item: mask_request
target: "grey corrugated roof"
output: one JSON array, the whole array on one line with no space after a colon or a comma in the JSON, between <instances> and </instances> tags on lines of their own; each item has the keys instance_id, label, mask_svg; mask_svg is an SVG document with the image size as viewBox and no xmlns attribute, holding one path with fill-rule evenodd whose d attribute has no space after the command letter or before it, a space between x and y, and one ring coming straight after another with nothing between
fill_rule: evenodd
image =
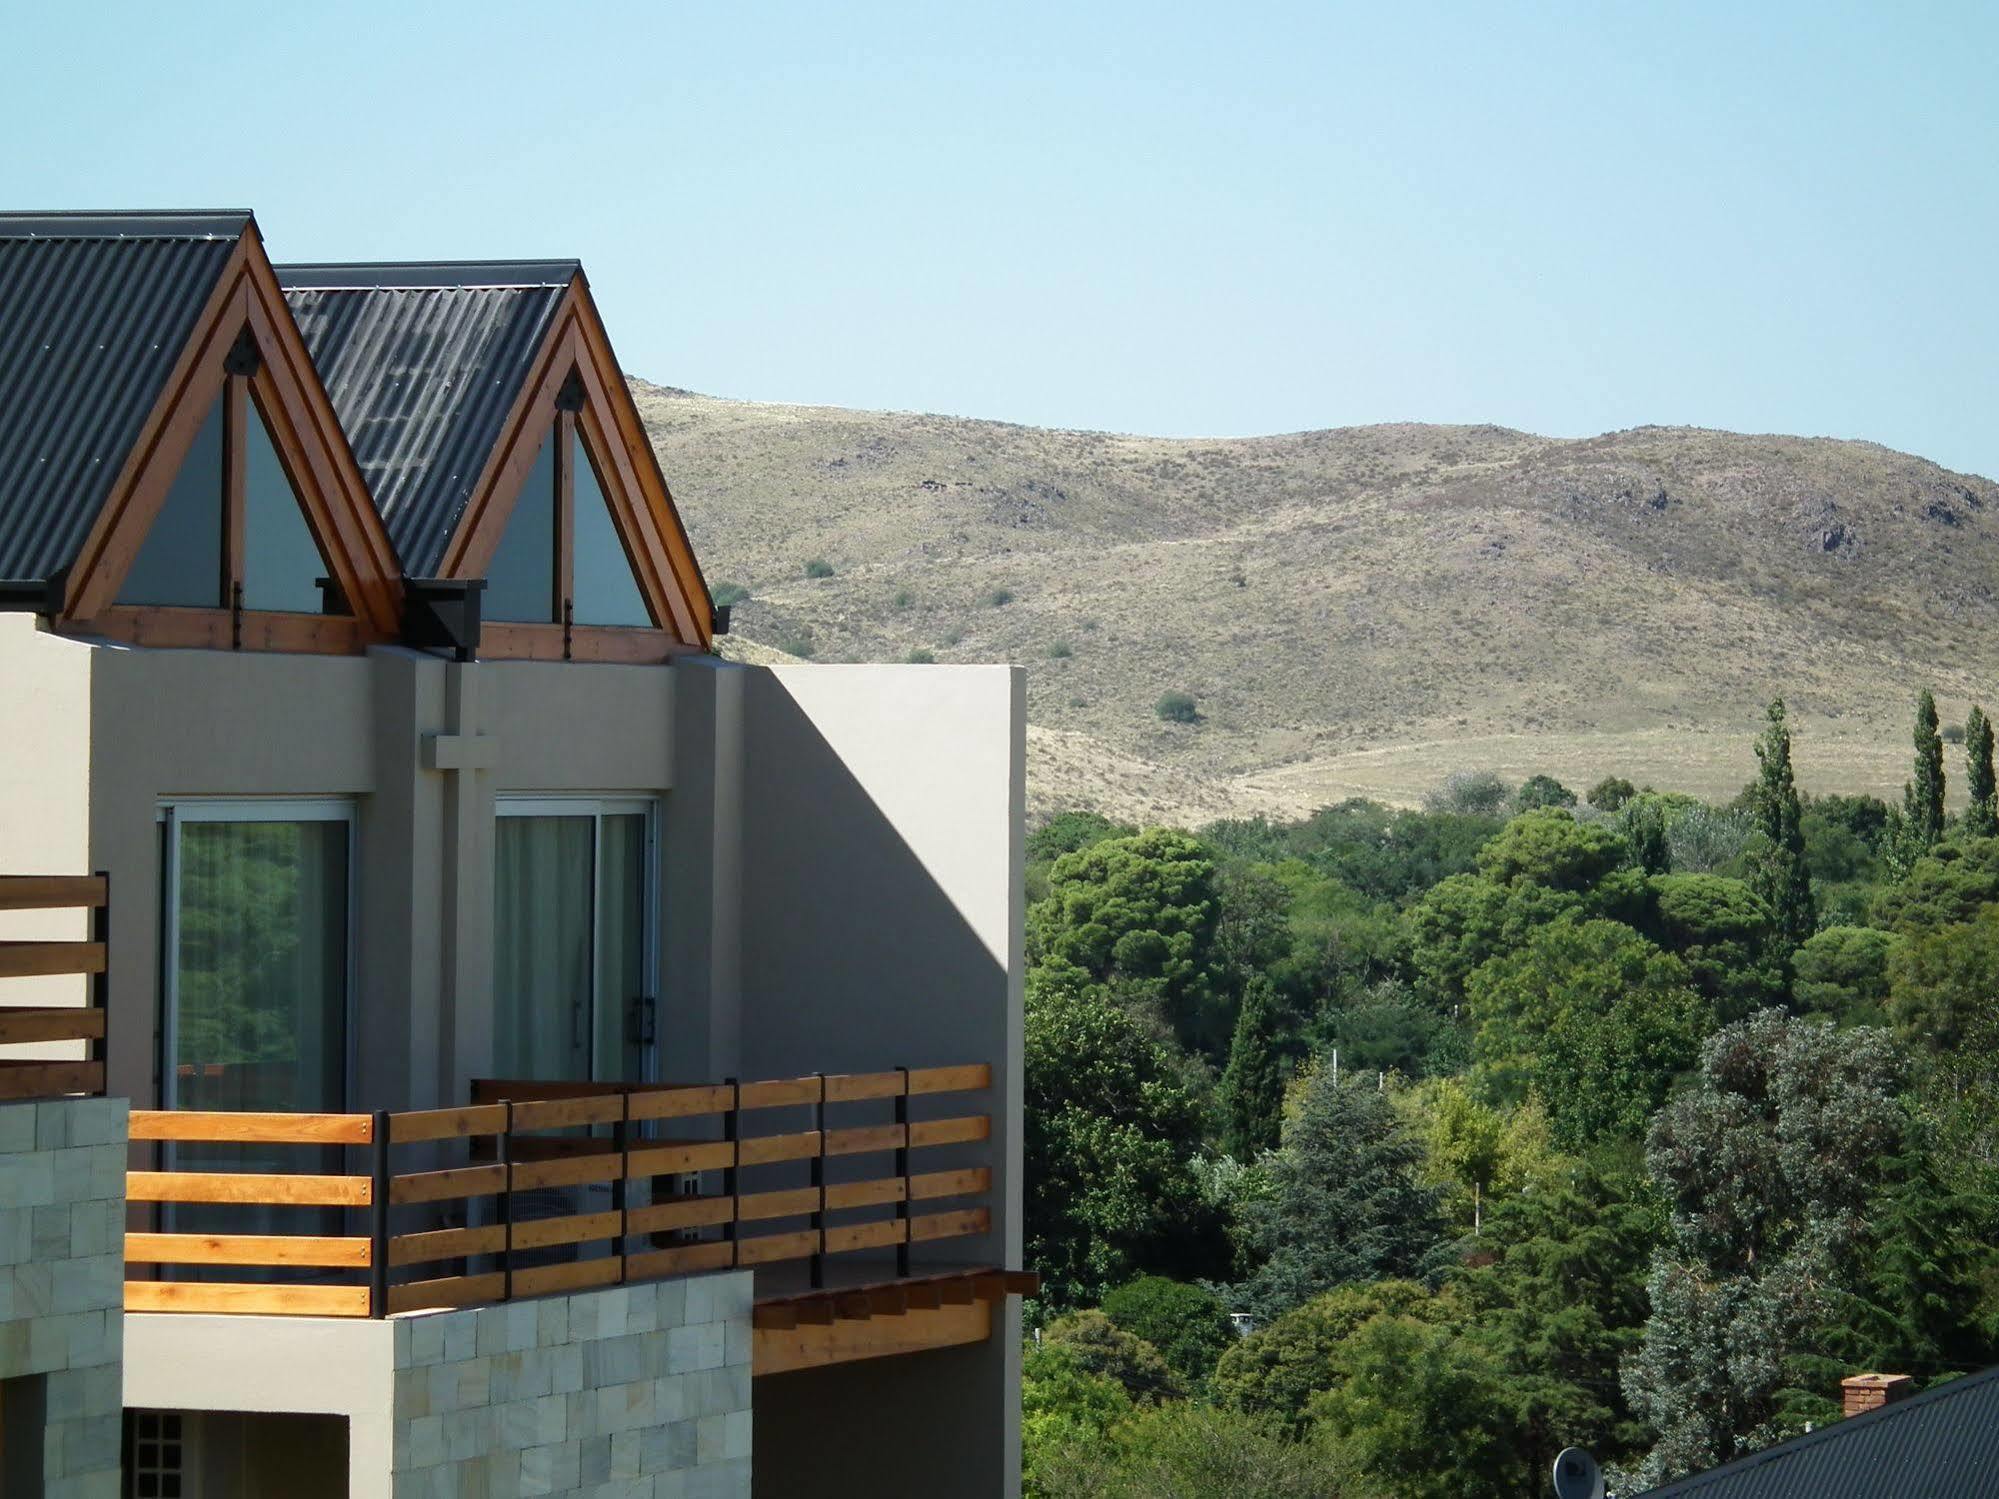
<instances>
[{"instance_id":1,"label":"grey corrugated roof","mask_svg":"<svg viewBox=\"0 0 1999 1499\"><path fill-rule=\"evenodd\" d=\"M44 580L71 565L230 255L252 217L246 212L214 213L64 213L0 214L0 579Z\"/></svg>"},{"instance_id":2,"label":"grey corrugated roof","mask_svg":"<svg viewBox=\"0 0 1999 1499\"><path fill-rule=\"evenodd\" d=\"M1881 1499L1962 1499L1969 1495L1999 1492L1999 1367L1934 1386L1914 1397L1827 1425L1806 1435L1716 1468L1646 1492L1640 1499Z\"/></svg>"},{"instance_id":3,"label":"grey corrugated roof","mask_svg":"<svg viewBox=\"0 0 1999 1499\"><path fill-rule=\"evenodd\" d=\"M279 266L279 281L405 570L411 576L434 576L567 287L581 270L576 261Z\"/></svg>"}]
</instances>

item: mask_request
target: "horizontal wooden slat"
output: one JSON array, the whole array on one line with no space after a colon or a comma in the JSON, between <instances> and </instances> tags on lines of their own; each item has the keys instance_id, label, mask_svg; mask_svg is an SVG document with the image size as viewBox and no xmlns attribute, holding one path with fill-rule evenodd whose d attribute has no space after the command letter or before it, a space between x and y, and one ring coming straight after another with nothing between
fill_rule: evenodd
<instances>
[{"instance_id":1,"label":"horizontal wooden slat","mask_svg":"<svg viewBox=\"0 0 1999 1499\"><path fill-rule=\"evenodd\" d=\"M817 1103L821 1098L822 1080L817 1077L799 1078L741 1084L739 1108L752 1109Z\"/></svg>"},{"instance_id":2,"label":"horizontal wooden slat","mask_svg":"<svg viewBox=\"0 0 1999 1499\"><path fill-rule=\"evenodd\" d=\"M373 1142L374 1121L371 1115L158 1110L134 1110L131 1114L130 1138L135 1141L213 1142L318 1145L365 1145Z\"/></svg>"},{"instance_id":3,"label":"horizontal wooden slat","mask_svg":"<svg viewBox=\"0 0 1999 1499\"><path fill-rule=\"evenodd\" d=\"M811 1158L820 1152L820 1135L819 1131L804 1131L799 1133L772 1135L738 1141L739 1163L744 1166L766 1164Z\"/></svg>"},{"instance_id":4,"label":"horizontal wooden slat","mask_svg":"<svg viewBox=\"0 0 1999 1499\"><path fill-rule=\"evenodd\" d=\"M903 1200L906 1185L900 1177L849 1183L830 1184L825 1188L826 1206L830 1210L889 1204Z\"/></svg>"},{"instance_id":5,"label":"horizontal wooden slat","mask_svg":"<svg viewBox=\"0 0 1999 1499\"><path fill-rule=\"evenodd\" d=\"M105 1068L103 1062L81 1061L43 1061L9 1060L0 1062L0 1100L36 1098L75 1093L101 1095L105 1090Z\"/></svg>"},{"instance_id":6,"label":"horizontal wooden slat","mask_svg":"<svg viewBox=\"0 0 1999 1499\"><path fill-rule=\"evenodd\" d=\"M913 1122L909 1127L911 1148L988 1140L990 1133L990 1118L987 1114L938 1120Z\"/></svg>"},{"instance_id":7,"label":"horizontal wooden slat","mask_svg":"<svg viewBox=\"0 0 1999 1499\"><path fill-rule=\"evenodd\" d=\"M513 1293L515 1297L530 1296L614 1284L620 1279L621 1263L617 1258L605 1258L518 1270L513 1271Z\"/></svg>"},{"instance_id":8,"label":"horizontal wooden slat","mask_svg":"<svg viewBox=\"0 0 1999 1499\"><path fill-rule=\"evenodd\" d=\"M391 1182L390 1200L394 1205L459 1199L501 1192L506 1189L506 1168L499 1165L452 1168L397 1176Z\"/></svg>"},{"instance_id":9,"label":"horizontal wooden slat","mask_svg":"<svg viewBox=\"0 0 1999 1499\"><path fill-rule=\"evenodd\" d=\"M909 1189L912 1200L930 1200L954 1196L983 1194L990 1189L991 1173L988 1167L975 1167L961 1170L915 1174L910 1178Z\"/></svg>"},{"instance_id":10,"label":"horizontal wooden slat","mask_svg":"<svg viewBox=\"0 0 1999 1499\"><path fill-rule=\"evenodd\" d=\"M502 1105L475 1105L466 1107L407 1112L391 1115L390 1140L398 1144L495 1134L506 1128L506 1108Z\"/></svg>"},{"instance_id":11,"label":"horizontal wooden slat","mask_svg":"<svg viewBox=\"0 0 1999 1499\"><path fill-rule=\"evenodd\" d=\"M619 1238L624 1230L623 1215L614 1211L518 1221L513 1226L513 1248L532 1249L556 1245Z\"/></svg>"},{"instance_id":12,"label":"horizontal wooden slat","mask_svg":"<svg viewBox=\"0 0 1999 1499\"><path fill-rule=\"evenodd\" d=\"M266 1265L366 1268L371 1264L372 1242L364 1237L339 1237L127 1232L124 1241L124 1257L128 1263Z\"/></svg>"},{"instance_id":13,"label":"horizontal wooden slat","mask_svg":"<svg viewBox=\"0 0 1999 1499\"><path fill-rule=\"evenodd\" d=\"M628 1279L641 1280L714 1269L729 1268L734 1262L735 1246L726 1240L632 1254L627 1259Z\"/></svg>"},{"instance_id":14,"label":"horizontal wooden slat","mask_svg":"<svg viewBox=\"0 0 1999 1499\"><path fill-rule=\"evenodd\" d=\"M829 1075L825 1078L826 1102L843 1102L895 1097L904 1092L904 1074L899 1071Z\"/></svg>"},{"instance_id":15,"label":"horizontal wooden slat","mask_svg":"<svg viewBox=\"0 0 1999 1499\"><path fill-rule=\"evenodd\" d=\"M664 1089L632 1094L630 1102L630 1118L636 1120L678 1118L725 1112L732 1106L733 1090L725 1084Z\"/></svg>"},{"instance_id":16,"label":"horizontal wooden slat","mask_svg":"<svg viewBox=\"0 0 1999 1499\"><path fill-rule=\"evenodd\" d=\"M124 1305L128 1312L216 1313L301 1316L368 1317L370 1310L370 1292L366 1286L317 1286L127 1280Z\"/></svg>"},{"instance_id":17,"label":"horizontal wooden slat","mask_svg":"<svg viewBox=\"0 0 1999 1499\"><path fill-rule=\"evenodd\" d=\"M506 1231L502 1224L481 1227L444 1229L406 1234L391 1239L389 1249L389 1261L392 1266L405 1266L500 1252L504 1248Z\"/></svg>"},{"instance_id":18,"label":"horizontal wooden slat","mask_svg":"<svg viewBox=\"0 0 1999 1499\"><path fill-rule=\"evenodd\" d=\"M0 978L60 975L88 975L106 971L106 945L96 942L0 941Z\"/></svg>"},{"instance_id":19,"label":"horizontal wooden slat","mask_svg":"<svg viewBox=\"0 0 1999 1499\"><path fill-rule=\"evenodd\" d=\"M925 1242L939 1239L986 1233L990 1228L990 1210L980 1207L942 1213L919 1215L910 1219L910 1237L912 1242Z\"/></svg>"},{"instance_id":20,"label":"horizontal wooden slat","mask_svg":"<svg viewBox=\"0 0 1999 1499\"><path fill-rule=\"evenodd\" d=\"M899 1150L905 1143L903 1126L896 1124L858 1127L827 1131L824 1152L828 1157Z\"/></svg>"},{"instance_id":21,"label":"horizontal wooden slat","mask_svg":"<svg viewBox=\"0 0 1999 1499\"><path fill-rule=\"evenodd\" d=\"M910 1093L914 1095L983 1090L991 1086L991 1067L986 1064L967 1065L913 1070L910 1074Z\"/></svg>"},{"instance_id":22,"label":"horizontal wooden slat","mask_svg":"<svg viewBox=\"0 0 1999 1499\"><path fill-rule=\"evenodd\" d=\"M798 1232L739 1239L737 1245L738 1263L747 1266L808 1257L819 1250L820 1234L812 1229Z\"/></svg>"},{"instance_id":23,"label":"horizontal wooden slat","mask_svg":"<svg viewBox=\"0 0 1999 1499\"><path fill-rule=\"evenodd\" d=\"M500 1272L445 1278L394 1285L389 1289L389 1313L396 1313L472 1305L498 1301L505 1295L505 1277Z\"/></svg>"},{"instance_id":24,"label":"horizontal wooden slat","mask_svg":"<svg viewBox=\"0 0 1999 1499\"><path fill-rule=\"evenodd\" d=\"M519 1101L512 1104L512 1126L517 1132L613 1123L624 1117L625 1103L621 1095Z\"/></svg>"},{"instance_id":25,"label":"horizontal wooden slat","mask_svg":"<svg viewBox=\"0 0 1999 1499\"><path fill-rule=\"evenodd\" d=\"M728 1167L735 1163L735 1143L723 1142L693 1142L631 1150L628 1159L628 1176L635 1177L670 1174Z\"/></svg>"},{"instance_id":26,"label":"horizontal wooden slat","mask_svg":"<svg viewBox=\"0 0 1999 1499\"><path fill-rule=\"evenodd\" d=\"M832 1227L825 1230L825 1249L828 1254L903 1243L905 1224L900 1220L885 1220L880 1222Z\"/></svg>"},{"instance_id":27,"label":"horizontal wooden slat","mask_svg":"<svg viewBox=\"0 0 1999 1499\"><path fill-rule=\"evenodd\" d=\"M513 1188L523 1190L617 1180L626 1175L625 1157L613 1151L592 1154L568 1156L514 1165L513 1170Z\"/></svg>"},{"instance_id":28,"label":"horizontal wooden slat","mask_svg":"<svg viewBox=\"0 0 1999 1499\"><path fill-rule=\"evenodd\" d=\"M182 1203L223 1203L289 1206L369 1206L372 1200L372 1181L362 1176L173 1171L169 1172L133 1171L127 1173L127 1197L134 1201Z\"/></svg>"},{"instance_id":29,"label":"horizontal wooden slat","mask_svg":"<svg viewBox=\"0 0 1999 1499\"><path fill-rule=\"evenodd\" d=\"M745 1221L752 1221L809 1214L819 1210L820 1194L818 1188L803 1188L747 1194L739 1199L737 1217Z\"/></svg>"},{"instance_id":30,"label":"horizontal wooden slat","mask_svg":"<svg viewBox=\"0 0 1999 1499\"><path fill-rule=\"evenodd\" d=\"M65 875L0 875L0 911L103 906L108 900L108 880L102 875L75 876Z\"/></svg>"},{"instance_id":31,"label":"horizontal wooden slat","mask_svg":"<svg viewBox=\"0 0 1999 1499\"><path fill-rule=\"evenodd\" d=\"M634 1235L731 1222L736 1214L736 1198L724 1195L667 1200L646 1207L631 1209L628 1214L628 1230Z\"/></svg>"},{"instance_id":32,"label":"horizontal wooden slat","mask_svg":"<svg viewBox=\"0 0 1999 1499\"><path fill-rule=\"evenodd\" d=\"M82 1007L48 1007L44 1008L0 1008L0 1045L101 1039L106 1035L105 1015L102 1010Z\"/></svg>"}]
</instances>

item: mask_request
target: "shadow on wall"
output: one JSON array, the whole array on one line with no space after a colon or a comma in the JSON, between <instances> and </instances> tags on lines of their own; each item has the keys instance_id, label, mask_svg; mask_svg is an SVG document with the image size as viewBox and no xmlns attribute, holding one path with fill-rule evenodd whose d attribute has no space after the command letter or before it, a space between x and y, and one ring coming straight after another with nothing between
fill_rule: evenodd
<instances>
[{"instance_id":1,"label":"shadow on wall","mask_svg":"<svg viewBox=\"0 0 1999 1499\"><path fill-rule=\"evenodd\" d=\"M742 1064L746 1077L990 1062L992 1093L912 1100L914 1118L989 1110L999 1121L1013 1087L1019 1040L1017 685L1006 668L968 670L954 682L942 668L817 668L796 683L759 671L745 699ZM763 1378L756 1384L754 1482L759 1495L1004 1495L1017 1480L1017 1359L1009 1314L988 1344ZM985 1163L993 1169L993 1234L920 1246L915 1265L1004 1261L1008 1188L1003 1130L989 1144L923 1151L918 1171ZM897 1431L861 1464L828 1463L863 1430ZM879 1157L829 1163L828 1177L880 1175Z\"/></svg>"}]
</instances>

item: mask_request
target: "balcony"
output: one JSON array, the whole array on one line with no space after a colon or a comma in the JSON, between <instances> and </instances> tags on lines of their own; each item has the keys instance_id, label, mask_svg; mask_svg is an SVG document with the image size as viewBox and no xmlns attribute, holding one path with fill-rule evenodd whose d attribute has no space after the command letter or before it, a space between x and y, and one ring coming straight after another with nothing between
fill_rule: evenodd
<instances>
[{"instance_id":1,"label":"balcony","mask_svg":"<svg viewBox=\"0 0 1999 1499\"><path fill-rule=\"evenodd\" d=\"M688 1086L652 1086L478 1082L467 1106L411 1112L308 1114L133 1111L131 1140L159 1146L160 1168L129 1173L129 1202L154 1206L167 1230L127 1232L126 1310L380 1319L734 1268L757 1271L753 1367L757 1374L985 1339L994 1302L1035 1290L1037 1278L981 1262L912 1262L917 1249L989 1232L990 1168L944 1164L928 1152L989 1140L992 1120L954 1097L990 1088L991 1067L972 1065ZM250 1164L296 1164L300 1170L245 1170Z\"/></svg>"}]
</instances>

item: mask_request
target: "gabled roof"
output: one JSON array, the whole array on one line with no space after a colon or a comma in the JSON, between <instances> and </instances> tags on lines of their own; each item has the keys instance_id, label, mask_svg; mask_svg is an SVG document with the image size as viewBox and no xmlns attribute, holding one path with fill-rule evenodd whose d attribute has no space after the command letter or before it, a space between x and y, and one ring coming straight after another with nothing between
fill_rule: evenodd
<instances>
[{"instance_id":1,"label":"gabled roof","mask_svg":"<svg viewBox=\"0 0 1999 1499\"><path fill-rule=\"evenodd\" d=\"M0 579L44 581L74 562L242 235L253 222L248 212L198 213L0 213Z\"/></svg>"},{"instance_id":2,"label":"gabled roof","mask_svg":"<svg viewBox=\"0 0 1999 1499\"><path fill-rule=\"evenodd\" d=\"M1826 1425L1798 1438L1646 1492L1640 1499L1873 1499L1891 1494L1896 1499L1952 1499L1986 1490L1999 1472L1999 1367L1936 1385L1913 1397Z\"/></svg>"},{"instance_id":3,"label":"gabled roof","mask_svg":"<svg viewBox=\"0 0 1999 1499\"><path fill-rule=\"evenodd\" d=\"M278 266L279 282L408 576L438 576L447 550L532 369L565 293L582 272L577 261Z\"/></svg>"}]
</instances>

